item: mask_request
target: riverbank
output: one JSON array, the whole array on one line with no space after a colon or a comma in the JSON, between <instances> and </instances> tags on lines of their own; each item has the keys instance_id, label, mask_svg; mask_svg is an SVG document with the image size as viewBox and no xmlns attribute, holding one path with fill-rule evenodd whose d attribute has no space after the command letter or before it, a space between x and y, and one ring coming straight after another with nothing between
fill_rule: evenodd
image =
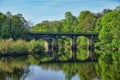
<instances>
[{"instance_id":1,"label":"riverbank","mask_svg":"<svg viewBox=\"0 0 120 80\"><path fill-rule=\"evenodd\" d=\"M17 54L26 53L24 54L33 53L44 52L44 48L40 41L39 40L37 41L33 40L29 41L30 42L20 39L16 40L10 39L0 39L0 53L1 55L5 54L10 55L8 54L14 55L12 54Z\"/></svg>"}]
</instances>

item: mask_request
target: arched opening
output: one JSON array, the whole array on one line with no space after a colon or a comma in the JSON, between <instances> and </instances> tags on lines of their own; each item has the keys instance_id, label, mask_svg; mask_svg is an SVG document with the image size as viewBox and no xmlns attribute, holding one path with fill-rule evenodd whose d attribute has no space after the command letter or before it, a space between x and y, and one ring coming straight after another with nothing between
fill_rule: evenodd
<instances>
[{"instance_id":1,"label":"arched opening","mask_svg":"<svg viewBox=\"0 0 120 80\"><path fill-rule=\"evenodd\" d=\"M34 39L30 41L30 46L29 46L32 53L36 53L40 55L41 59L40 59L42 62L49 61L53 59L52 46L52 39L47 39L43 38L45 39L39 38L41 39ZM38 56L38 55L37 54L37 56Z\"/></svg>"},{"instance_id":2,"label":"arched opening","mask_svg":"<svg viewBox=\"0 0 120 80\"><path fill-rule=\"evenodd\" d=\"M45 52L48 53L52 52L53 40L51 39L44 39L44 42Z\"/></svg>"},{"instance_id":3,"label":"arched opening","mask_svg":"<svg viewBox=\"0 0 120 80\"><path fill-rule=\"evenodd\" d=\"M40 53L45 51L44 40L42 39L36 39L38 40L32 39L28 44L28 49L30 53Z\"/></svg>"},{"instance_id":4,"label":"arched opening","mask_svg":"<svg viewBox=\"0 0 120 80\"><path fill-rule=\"evenodd\" d=\"M87 59L89 55L88 52L88 41L87 37L81 36L80 35L77 39L76 44L77 44L77 48L76 55L78 60L83 60Z\"/></svg>"},{"instance_id":5,"label":"arched opening","mask_svg":"<svg viewBox=\"0 0 120 80\"><path fill-rule=\"evenodd\" d=\"M71 38L67 36L61 36L58 41L59 50L58 51L59 59L60 61L69 60L71 56L71 43L70 42Z\"/></svg>"}]
</instances>

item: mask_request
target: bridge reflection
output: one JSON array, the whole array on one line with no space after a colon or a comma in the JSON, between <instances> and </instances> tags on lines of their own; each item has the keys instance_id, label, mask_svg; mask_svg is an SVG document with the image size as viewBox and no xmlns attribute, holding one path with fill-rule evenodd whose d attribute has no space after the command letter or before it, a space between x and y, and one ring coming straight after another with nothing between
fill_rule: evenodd
<instances>
[{"instance_id":1,"label":"bridge reflection","mask_svg":"<svg viewBox=\"0 0 120 80\"><path fill-rule=\"evenodd\" d=\"M57 53L59 53L58 49L54 49L54 50L48 53L48 54L52 54L53 58L53 60L51 61L56 62L68 62L66 61L70 62L68 61L72 62L76 62L79 61L77 62L82 61L80 62L85 61L94 61L94 50L93 49L89 50L91 49L87 49L87 55L88 53L87 59L81 60L80 60L76 57L77 49L73 49L69 52L73 55L70 56L70 59L64 61L62 60L63 61L59 60L60 55Z\"/></svg>"}]
</instances>

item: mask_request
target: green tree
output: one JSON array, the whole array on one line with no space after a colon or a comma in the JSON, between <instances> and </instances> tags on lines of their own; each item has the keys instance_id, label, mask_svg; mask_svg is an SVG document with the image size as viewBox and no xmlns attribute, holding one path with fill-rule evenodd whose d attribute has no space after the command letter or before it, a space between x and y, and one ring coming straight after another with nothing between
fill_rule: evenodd
<instances>
[{"instance_id":1,"label":"green tree","mask_svg":"<svg viewBox=\"0 0 120 80\"><path fill-rule=\"evenodd\" d=\"M12 18L12 23L11 32L12 38L16 39L21 38L25 38L25 37L24 33L27 32L28 32L29 27L26 20L22 17L22 14L16 14L18 15L14 15Z\"/></svg>"},{"instance_id":2,"label":"green tree","mask_svg":"<svg viewBox=\"0 0 120 80\"><path fill-rule=\"evenodd\" d=\"M72 13L68 11L68 12L65 13L65 19L62 20L63 26L62 31L65 32L75 32L76 27L77 23L77 18L76 17L72 15Z\"/></svg>"},{"instance_id":3,"label":"green tree","mask_svg":"<svg viewBox=\"0 0 120 80\"><path fill-rule=\"evenodd\" d=\"M62 30L61 31L62 27L62 23L59 21L44 21L40 23L39 23L32 27L30 31L35 32L61 32Z\"/></svg>"},{"instance_id":4,"label":"green tree","mask_svg":"<svg viewBox=\"0 0 120 80\"><path fill-rule=\"evenodd\" d=\"M27 32L28 32L29 26L28 27L28 22L26 21L22 15L23 14L12 15L11 12L7 12L6 15L2 14L0 14L0 36L3 38L11 38L16 39L21 38L25 38L25 37L24 33Z\"/></svg>"},{"instance_id":5,"label":"green tree","mask_svg":"<svg viewBox=\"0 0 120 80\"><path fill-rule=\"evenodd\" d=\"M111 11L113 12L109 12L104 15L104 16L97 20L96 27L96 31L100 32L99 33L99 37L100 41L104 44L110 44L115 47L120 47L119 43L120 45L120 35L119 37L120 33L120 12L118 11Z\"/></svg>"},{"instance_id":6,"label":"green tree","mask_svg":"<svg viewBox=\"0 0 120 80\"><path fill-rule=\"evenodd\" d=\"M2 38L7 38L11 37L11 33L12 21L12 16L11 12L7 12L5 16L6 16L6 18L1 29L1 34Z\"/></svg>"},{"instance_id":7,"label":"green tree","mask_svg":"<svg viewBox=\"0 0 120 80\"><path fill-rule=\"evenodd\" d=\"M118 6L113 10L117 11L120 11L120 6Z\"/></svg>"},{"instance_id":8,"label":"green tree","mask_svg":"<svg viewBox=\"0 0 120 80\"><path fill-rule=\"evenodd\" d=\"M37 24L30 29L31 32L50 32L51 30L49 26L49 21L47 20L43 21L42 22Z\"/></svg>"},{"instance_id":9,"label":"green tree","mask_svg":"<svg viewBox=\"0 0 120 80\"><path fill-rule=\"evenodd\" d=\"M78 17L78 26L77 30L80 32L89 32L94 31L96 19L95 15L89 11L82 11Z\"/></svg>"},{"instance_id":10,"label":"green tree","mask_svg":"<svg viewBox=\"0 0 120 80\"><path fill-rule=\"evenodd\" d=\"M62 28L63 26L61 22L62 21L51 21L50 20L49 25L51 29L51 32L62 32Z\"/></svg>"},{"instance_id":11,"label":"green tree","mask_svg":"<svg viewBox=\"0 0 120 80\"><path fill-rule=\"evenodd\" d=\"M3 24L4 20L5 22L6 16L2 13L0 11L0 38L1 36L1 31Z\"/></svg>"}]
</instances>

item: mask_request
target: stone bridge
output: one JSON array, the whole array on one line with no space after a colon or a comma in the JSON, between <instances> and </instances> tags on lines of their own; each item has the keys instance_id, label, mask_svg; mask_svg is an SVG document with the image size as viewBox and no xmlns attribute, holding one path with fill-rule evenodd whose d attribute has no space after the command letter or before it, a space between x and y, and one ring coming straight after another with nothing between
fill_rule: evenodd
<instances>
[{"instance_id":1,"label":"stone bridge","mask_svg":"<svg viewBox=\"0 0 120 80\"><path fill-rule=\"evenodd\" d=\"M87 38L88 44L87 43L88 48L87 46L88 50L89 50L93 51L94 49L94 37L98 36L98 33L26 33L29 35L33 38L36 39L43 39L45 42L46 52L52 51L52 48L54 50L58 50L58 39L63 36L66 36L70 38L71 40L71 46L72 44L71 48L73 52L75 52L76 52L77 48L76 42L78 37L81 36L83 36ZM55 60L57 61L58 57L58 54L57 53L53 55ZM72 59L75 60L76 60L76 54L74 53L72 54ZM89 58L90 56L92 59L93 55L94 54L89 54ZM53 46L52 44L53 41Z\"/></svg>"}]
</instances>

